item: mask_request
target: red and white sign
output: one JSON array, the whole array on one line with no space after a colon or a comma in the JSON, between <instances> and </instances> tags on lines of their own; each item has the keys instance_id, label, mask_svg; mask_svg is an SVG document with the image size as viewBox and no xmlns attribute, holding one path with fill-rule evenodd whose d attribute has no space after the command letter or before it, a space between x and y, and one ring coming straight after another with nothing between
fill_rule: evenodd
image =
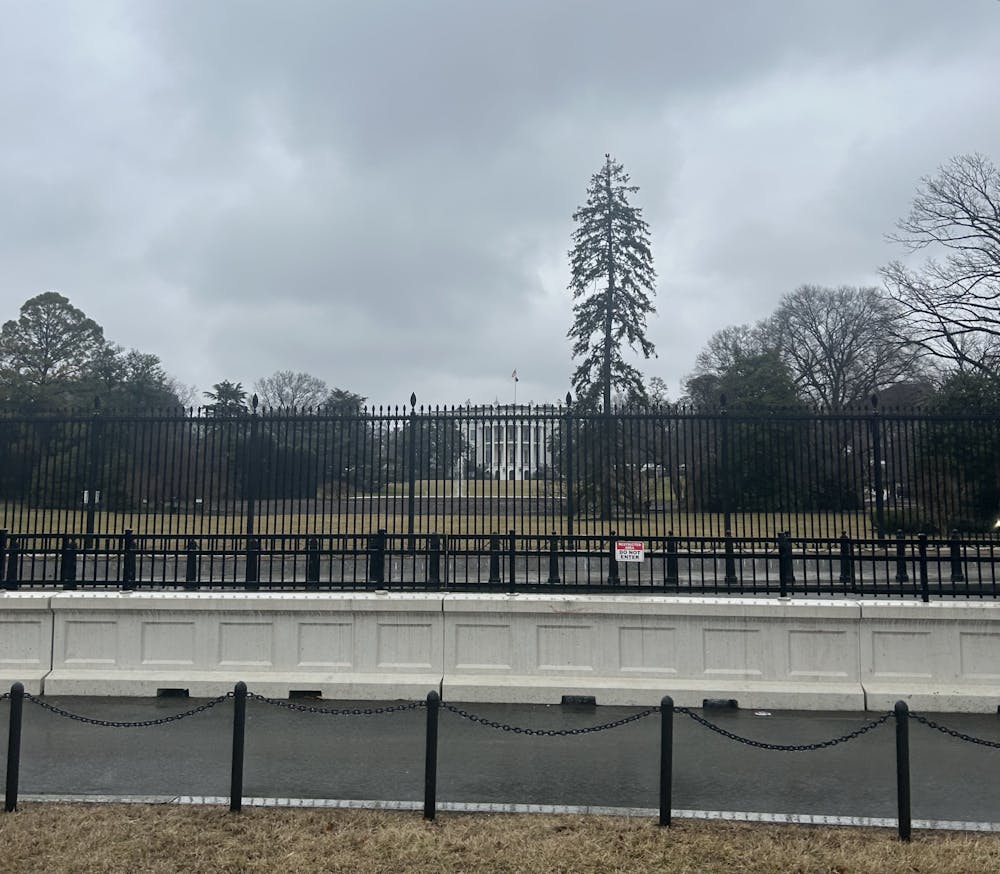
<instances>
[{"instance_id":1,"label":"red and white sign","mask_svg":"<svg viewBox=\"0 0 1000 874\"><path fill-rule=\"evenodd\" d=\"M618 562L642 562L644 559L644 544L640 541L615 541L615 557Z\"/></svg>"}]
</instances>

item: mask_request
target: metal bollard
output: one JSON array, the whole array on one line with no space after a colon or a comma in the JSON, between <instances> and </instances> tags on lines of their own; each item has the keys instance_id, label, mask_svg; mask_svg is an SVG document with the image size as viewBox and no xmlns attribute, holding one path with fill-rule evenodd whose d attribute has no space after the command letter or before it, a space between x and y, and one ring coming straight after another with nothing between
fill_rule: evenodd
<instances>
[{"instance_id":1,"label":"metal bollard","mask_svg":"<svg viewBox=\"0 0 1000 874\"><path fill-rule=\"evenodd\" d=\"M678 546L673 531L669 531L666 549L665 570L665 583L675 585L679 583Z\"/></svg>"},{"instance_id":2,"label":"metal bollard","mask_svg":"<svg viewBox=\"0 0 1000 874\"><path fill-rule=\"evenodd\" d=\"M4 577L8 543L8 529L0 529L0 580Z\"/></svg>"},{"instance_id":3,"label":"metal bollard","mask_svg":"<svg viewBox=\"0 0 1000 874\"><path fill-rule=\"evenodd\" d=\"M245 560L246 564L245 573L245 589L249 591L255 591L259 589L259 575L260 553L261 549L259 539L255 537L250 537L247 541L245 553Z\"/></svg>"},{"instance_id":4,"label":"metal bollard","mask_svg":"<svg viewBox=\"0 0 1000 874\"><path fill-rule=\"evenodd\" d=\"M426 705L427 714L425 760L424 803L423 816L426 820L434 820L436 813L436 789L438 738L438 722L440 697L437 691L432 691L427 694Z\"/></svg>"},{"instance_id":5,"label":"metal bollard","mask_svg":"<svg viewBox=\"0 0 1000 874\"><path fill-rule=\"evenodd\" d=\"M200 561L197 541L193 538L188 538L186 545L186 569L184 590L198 590L199 567Z\"/></svg>"},{"instance_id":6,"label":"metal bollard","mask_svg":"<svg viewBox=\"0 0 1000 874\"><path fill-rule=\"evenodd\" d=\"M556 532L553 532L550 538L549 551L549 569L547 582L550 584L558 584L561 582L558 557L559 545L559 538Z\"/></svg>"},{"instance_id":7,"label":"metal bollard","mask_svg":"<svg viewBox=\"0 0 1000 874\"><path fill-rule=\"evenodd\" d=\"M659 825L669 827L671 823L672 785L673 720L674 712L674 703L671 696L664 696L661 700L660 766L659 803Z\"/></svg>"},{"instance_id":8,"label":"metal bollard","mask_svg":"<svg viewBox=\"0 0 1000 874\"><path fill-rule=\"evenodd\" d=\"M515 530L509 530L508 551L508 594L516 594L516 587L515 583L516 577L515 569L516 555L516 537Z\"/></svg>"},{"instance_id":9,"label":"metal bollard","mask_svg":"<svg viewBox=\"0 0 1000 874\"><path fill-rule=\"evenodd\" d=\"M435 585L440 584L441 580L440 572L441 552L441 537L437 534L431 534L429 540L429 547L427 563L427 582Z\"/></svg>"},{"instance_id":10,"label":"metal bollard","mask_svg":"<svg viewBox=\"0 0 1000 874\"><path fill-rule=\"evenodd\" d=\"M312 537L307 540L306 577L307 589L318 589L318 585L320 576L320 550L319 541L317 537Z\"/></svg>"},{"instance_id":11,"label":"metal bollard","mask_svg":"<svg viewBox=\"0 0 1000 874\"><path fill-rule=\"evenodd\" d=\"M844 584L854 584L854 578L853 543L845 530L841 535L840 540L840 572L839 581Z\"/></svg>"},{"instance_id":12,"label":"metal bollard","mask_svg":"<svg viewBox=\"0 0 1000 874\"><path fill-rule=\"evenodd\" d=\"M230 800L230 812L241 812L242 805L244 758L246 713L247 685L241 680L234 686L234 708L232 754Z\"/></svg>"},{"instance_id":13,"label":"metal bollard","mask_svg":"<svg viewBox=\"0 0 1000 874\"><path fill-rule=\"evenodd\" d=\"M953 530L950 543L951 582L956 583L965 582L965 577L963 572L962 551L962 544L958 532Z\"/></svg>"},{"instance_id":14,"label":"metal bollard","mask_svg":"<svg viewBox=\"0 0 1000 874\"><path fill-rule=\"evenodd\" d=\"M19 766L24 690L23 683L15 682L10 689L7 763L6 768L5 812L12 812L17 809L19 774Z\"/></svg>"},{"instance_id":15,"label":"metal bollard","mask_svg":"<svg viewBox=\"0 0 1000 874\"><path fill-rule=\"evenodd\" d=\"M489 575L488 582L498 584L501 582L500 573L500 538L498 533L495 532L490 535L489 548Z\"/></svg>"},{"instance_id":16,"label":"metal bollard","mask_svg":"<svg viewBox=\"0 0 1000 874\"><path fill-rule=\"evenodd\" d=\"M739 582L736 571L734 544L733 536L731 530L726 530L724 544L725 568L725 583L730 585Z\"/></svg>"},{"instance_id":17,"label":"metal bollard","mask_svg":"<svg viewBox=\"0 0 1000 874\"><path fill-rule=\"evenodd\" d=\"M904 583L909 581L908 571L906 565L905 542L903 531L897 531L895 553L896 561L896 568L895 581L899 583Z\"/></svg>"},{"instance_id":18,"label":"metal bollard","mask_svg":"<svg viewBox=\"0 0 1000 874\"><path fill-rule=\"evenodd\" d=\"M68 536L63 538L60 559L60 578L63 590L73 590L77 589L76 582L77 558L77 546L74 539Z\"/></svg>"},{"instance_id":19,"label":"metal bollard","mask_svg":"<svg viewBox=\"0 0 1000 874\"><path fill-rule=\"evenodd\" d=\"M909 718L909 712L907 704L903 701L897 701L894 708L896 728L897 807L898 813L898 833L900 841L910 841L911 832L909 749L908 734Z\"/></svg>"},{"instance_id":20,"label":"metal bollard","mask_svg":"<svg viewBox=\"0 0 1000 874\"><path fill-rule=\"evenodd\" d=\"M783 591L787 591L787 587L796 581L794 573L790 532L784 532L779 535L779 583L783 587Z\"/></svg>"},{"instance_id":21,"label":"metal bollard","mask_svg":"<svg viewBox=\"0 0 1000 874\"><path fill-rule=\"evenodd\" d=\"M134 533L130 528L125 530L123 540L123 561L122 584L121 588L125 591L130 591L134 590L137 575L136 570L136 549Z\"/></svg>"},{"instance_id":22,"label":"metal bollard","mask_svg":"<svg viewBox=\"0 0 1000 874\"><path fill-rule=\"evenodd\" d=\"M607 584L616 585L620 584L619 568L619 564L616 557L615 547L615 543L617 536L617 532L612 531L610 536L609 547L609 571L607 580Z\"/></svg>"},{"instance_id":23,"label":"metal bollard","mask_svg":"<svg viewBox=\"0 0 1000 874\"><path fill-rule=\"evenodd\" d=\"M386 533L384 529L379 529L376 534L368 536L368 567L367 576L368 582L382 585L385 581L385 561Z\"/></svg>"}]
</instances>

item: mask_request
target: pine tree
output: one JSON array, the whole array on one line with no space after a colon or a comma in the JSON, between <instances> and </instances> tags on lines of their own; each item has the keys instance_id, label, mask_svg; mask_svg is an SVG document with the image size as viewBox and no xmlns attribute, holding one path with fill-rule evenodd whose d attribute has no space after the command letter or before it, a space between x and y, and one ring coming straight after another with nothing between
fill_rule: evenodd
<instances>
[{"instance_id":1,"label":"pine tree","mask_svg":"<svg viewBox=\"0 0 1000 874\"><path fill-rule=\"evenodd\" d=\"M647 315L656 311L650 298L654 292L655 272L653 267L648 226L642 217L642 210L629 204L629 196L638 191L621 165L607 155L603 168L592 177L588 187L586 204L575 211L573 218L577 225L572 236L574 246L569 253L572 276L570 284L574 300L574 322L567 336L574 341L572 352L574 358L582 358L571 379L578 405L586 409L595 409L602 399L605 412L611 409L612 393L620 394L629 403L645 402L646 394L640 372L623 359L621 345L626 339L630 348L648 358L655 353L653 344L645 337Z\"/></svg>"}]
</instances>

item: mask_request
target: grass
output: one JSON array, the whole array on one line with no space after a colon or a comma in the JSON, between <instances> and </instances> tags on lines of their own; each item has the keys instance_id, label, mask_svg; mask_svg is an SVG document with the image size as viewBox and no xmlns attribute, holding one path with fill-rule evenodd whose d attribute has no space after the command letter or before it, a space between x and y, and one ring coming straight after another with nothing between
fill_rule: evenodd
<instances>
[{"instance_id":1,"label":"grass","mask_svg":"<svg viewBox=\"0 0 1000 874\"><path fill-rule=\"evenodd\" d=\"M384 527L391 533L407 533L406 504L398 505L394 514L388 515L384 504L380 515L373 504L371 513L349 513L323 512L321 504L314 513L290 507L284 512L280 504L262 507L255 520L258 534L303 534L370 533ZM835 537L845 530L855 536L872 537L871 519L867 513L734 513L731 519L736 536L775 538L779 531L790 531L794 537ZM471 534L505 533L512 528L520 534L567 534L566 518L507 512L500 503L494 511L465 514L424 513L418 500L414 522L414 533ZM131 529L138 534L220 534L239 535L245 533L245 517L240 514L211 514L127 512L103 512L96 514L95 531L107 534ZM619 519L609 522L578 517L574 521L575 535L606 535L613 531L628 537L666 536L672 530L677 536L721 536L726 528L723 514L667 511L635 519ZM13 534L48 533L81 534L86 531L87 514L81 510L23 509L9 504L0 506L0 525Z\"/></svg>"},{"instance_id":2,"label":"grass","mask_svg":"<svg viewBox=\"0 0 1000 874\"><path fill-rule=\"evenodd\" d=\"M223 808L177 806L26 804L15 814L0 814L0 842L4 874L64 872L178 872L211 871L261 874L299 872L487 872L684 872L688 874L743 872L898 874L924 871L939 874L971 874L1000 871L1000 846L994 834L916 832L911 843L900 843L892 830L767 825L752 823L682 821L667 830L647 819L536 815L441 815L436 823L425 823L417 813L299 809L250 808L235 816Z\"/></svg>"}]
</instances>

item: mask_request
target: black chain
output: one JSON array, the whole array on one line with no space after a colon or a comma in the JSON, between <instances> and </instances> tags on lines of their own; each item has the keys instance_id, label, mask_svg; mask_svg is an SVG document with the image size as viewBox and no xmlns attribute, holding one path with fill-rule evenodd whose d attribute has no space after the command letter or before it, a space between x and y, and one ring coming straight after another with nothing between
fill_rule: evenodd
<instances>
[{"instance_id":1,"label":"black chain","mask_svg":"<svg viewBox=\"0 0 1000 874\"><path fill-rule=\"evenodd\" d=\"M880 726L893 717L894 713L890 711L877 719L848 734L828 740L814 743L797 745L791 744L772 744L740 736L730 732L710 722L687 708L677 707L674 712L687 714L695 721L707 728L727 738L752 747L767 750L791 752L810 751L831 747L853 740Z\"/></svg>"},{"instance_id":2,"label":"black chain","mask_svg":"<svg viewBox=\"0 0 1000 874\"><path fill-rule=\"evenodd\" d=\"M294 711L334 716L372 716L405 711L410 711L426 706L426 702L422 701L409 702L405 704L371 708L346 708L342 709L318 707L313 705L302 705L283 700L269 698L255 693L247 692L248 699L258 701L276 707Z\"/></svg>"},{"instance_id":3,"label":"black chain","mask_svg":"<svg viewBox=\"0 0 1000 874\"><path fill-rule=\"evenodd\" d=\"M639 713L614 721L599 725L569 729L533 729L496 722L473 714L446 703L442 703L441 707L463 718L487 727L507 732L532 736L544 736L548 737L578 735L598 732L615 728L643 719L659 711L659 707L650 708Z\"/></svg>"},{"instance_id":4,"label":"black chain","mask_svg":"<svg viewBox=\"0 0 1000 874\"><path fill-rule=\"evenodd\" d=\"M909 712L910 718L930 728L957 739L967 742L995 749L1000 749L1000 742L987 740L963 733L939 724L915 712Z\"/></svg>"},{"instance_id":5,"label":"black chain","mask_svg":"<svg viewBox=\"0 0 1000 874\"><path fill-rule=\"evenodd\" d=\"M140 721L118 721L97 719L70 712L46 702L28 693L23 697L53 714L95 726L118 728L142 728L163 725L202 713L233 697L234 692L228 692L187 711L150 720Z\"/></svg>"}]
</instances>

